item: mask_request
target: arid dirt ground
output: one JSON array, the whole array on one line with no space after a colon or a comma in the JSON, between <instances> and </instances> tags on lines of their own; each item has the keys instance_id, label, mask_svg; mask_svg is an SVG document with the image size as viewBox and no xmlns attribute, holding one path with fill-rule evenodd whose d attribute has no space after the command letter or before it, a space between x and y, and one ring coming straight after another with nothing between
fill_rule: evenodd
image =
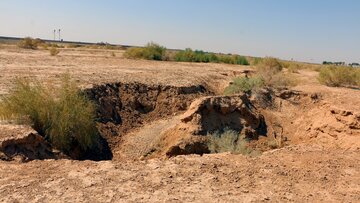
<instances>
[{"instance_id":1,"label":"arid dirt ground","mask_svg":"<svg viewBox=\"0 0 360 203\"><path fill-rule=\"evenodd\" d=\"M121 143L113 149L114 159L110 161L95 162L91 161L58 160L32 161L25 163L18 161L0 161L0 202L360 202L360 91L354 89L325 87L316 82L317 72L309 70L303 70L294 75L300 83L291 89L300 91L299 95L280 100L279 108L274 114L277 118L271 120L271 124L282 123L283 133L288 139L285 147L268 151L259 156L253 157L229 154L216 154L179 156L170 158L141 159L141 155L164 130L174 127L179 119L178 113L154 121L148 120L141 127L123 136ZM69 72L78 82L81 87L85 88L100 84L116 82L139 82L150 85L157 84L176 86L202 85L215 94L220 94L233 78L251 67L219 64L201 64L131 60L122 58L123 51L88 49L62 49L60 55L52 58L47 50L25 50L7 45L0 45L0 95L8 92L16 77L35 77L44 82L57 82L62 73ZM5 124L0 124L0 141L24 133L28 129ZM111 56L112 51L116 56Z\"/></svg>"}]
</instances>

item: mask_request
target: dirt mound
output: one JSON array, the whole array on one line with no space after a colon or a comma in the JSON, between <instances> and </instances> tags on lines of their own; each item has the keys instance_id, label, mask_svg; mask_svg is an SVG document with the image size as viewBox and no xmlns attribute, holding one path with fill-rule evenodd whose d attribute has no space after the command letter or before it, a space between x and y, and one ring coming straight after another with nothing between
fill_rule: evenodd
<instances>
[{"instance_id":1,"label":"dirt mound","mask_svg":"<svg viewBox=\"0 0 360 203\"><path fill-rule=\"evenodd\" d=\"M253 149L263 152L272 149L294 144L309 143L316 144L326 148L359 149L360 145L356 138L360 135L360 114L352 111L340 110L330 106L323 99L323 95L316 93L309 93L292 90L262 90L250 96L245 94L234 96L212 96L199 99L193 102L189 109L181 118L179 124L165 132L157 148L158 151L149 157L165 156L172 156L188 154L200 154L209 153L207 145L207 134L219 130L229 128L240 132L250 141L249 146Z\"/></svg>"},{"instance_id":2,"label":"dirt mound","mask_svg":"<svg viewBox=\"0 0 360 203\"><path fill-rule=\"evenodd\" d=\"M205 97L197 100L192 103L188 111L182 116L181 121L175 128L168 130L160 144L163 146L164 151L159 153L164 153L168 156L173 156L185 154L199 154L210 153L206 144L207 140L206 134L227 128L238 131L245 135L245 137L251 140L258 139L260 135L266 136L267 132L267 125L264 118L249 100L247 95L243 94L244 95L226 96L215 96Z\"/></svg>"},{"instance_id":3,"label":"dirt mound","mask_svg":"<svg viewBox=\"0 0 360 203\"><path fill-rule=\"evenodd\" d=\"M360 142L357 141L360 134L360 113L352 110L347 110L341 109L329 103L327 96L320 93L312 92L313 93L291 90L286 90L273 93L272 102L272 107L260 110L265 117L269 127L269 131L285 143L283 145L306 143L317 144L325 148L360 149Z\"/></svg>"},{"instance_id":4,"label":"dirt mound","mask_svg":"<svg viewBox=\"0 0 360 203\"><path fill-rule=\"evenodd\" d=\"M157 85L147 85L139 83L114 83L112 84L99 85L85 91L90 98L95 101L98 106L98 114L99 130L101 135L109 141L111 147L113 148L119 144L122 136L139 127L143 127L145 123L165 118L186 110L193 100L201 96L211 94L202 85L181 87Z\"/></svg>"},{"instance_id":5,"label":"dirt mound","mask_svg":"<svg viewBox=\"0 0 360 203\"><path fill-rule=\"evenodd\" d=\"M52 148L50 144L41 136L29 127L8 125L6 126L2 126L3 133L5 132L13 136L2 137L0 140L0 152L3 155L0 155L1 159L9 161L15 159L20 158L21 161L28 161L38 159L42 160L45 159L57 159L64 156L59 153L60 152L55 152Z\"/></svg>"}]
</instances>

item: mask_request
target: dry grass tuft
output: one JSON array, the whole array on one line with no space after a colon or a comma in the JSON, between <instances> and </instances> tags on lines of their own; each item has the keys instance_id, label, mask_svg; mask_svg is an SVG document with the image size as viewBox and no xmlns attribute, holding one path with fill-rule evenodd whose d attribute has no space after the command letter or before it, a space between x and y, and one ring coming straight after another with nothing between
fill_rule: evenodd
<instances>
[{"instance_id":1,"label":"dry grass tuft","mask_svg":"<svg viewBox=\"0 0 360 203\"><path fill-rule=\"evenodd\" d=\"M341 66L327 66L322 68L321 67L318 79L320 83L329 86L337 87L344 86L355 86L360 87L360 69L356 68Z\"/></svg>"},{"instance_id":2,"label":"dry grass tuft","mask_svg":"<svg viewBox=\"0 0 360 203\"><path fill-rule=\"evenodd\" d=\"M209 139L208 143L208 147L211 153L220 153L229 152L237 154L250 155L254 155L260 153L257 151L255 151L248 146L248 141L241 136L239 132L229 129L225 129L222 131L218 131L207 135Z\"/></svg>"},{"instance_id":3,"label":"dry grass tuft","mask_svg":"<svg viewBox=\"0 0 360 203\"><path fill-rule=\"evenodd\" d=\"M165 56L166 50L166 48L159 45L155 43L151 42L152 43L148 43L145 47L135 47L127 49L124 55L126 58L135 59L157 60L163 60Z\"/></svg>"},{"instance_id":4,"label":"dry grass tuft","mask_svg":"<svg viewBox=\"0 0 360 203\"><path fill-rule=\"evenodd\" d=\"M28 37L26 38L25 38L18 43L18 47L21 48L28 49L32 49L34 50L36 49L41 45L45 43L43 41L39 39L35 39Z\"/></svg>"},{"instance_id":5,"label":"dry grass tuft","mask_svg":"<svg viewBox=\"0 0 360 203\"><path fill-rule=\"evenodd\" d=\"M230 95L242 93L242 92L249 93L254 90L264 87L265 84L263 79L260 77L254 76L256 77L247 78L249 77L239 77L234 79L232 84L225 88L224 93L226 95Z\"/></svg>"},{"instance_id":6,"label":"dry grass tuft","mask_svg":"<svg viewBox=\"0 0 360 203\"><path fill-rule=\"evenodd\" d=\"M51 56L57 56L60 52L60 50L55 47L53 47L49 49L49 51Z\"/></svg>"}]
</instances>

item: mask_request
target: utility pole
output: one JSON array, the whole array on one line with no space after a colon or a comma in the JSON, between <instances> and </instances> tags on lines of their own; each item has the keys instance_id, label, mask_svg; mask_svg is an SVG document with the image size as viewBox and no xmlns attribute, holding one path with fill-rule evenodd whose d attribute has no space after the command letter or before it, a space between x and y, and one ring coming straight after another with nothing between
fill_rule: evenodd
<instances>
[{"instance_id":1,"label":"utility pole","mask_svg":"<svg viewBox=\"0 0 360 203\"><path fill-rule=\"evenodd\" d=\"M58 30L59 36L59 41L61 41L61 29Z\"/></svg>"}]
</instances>

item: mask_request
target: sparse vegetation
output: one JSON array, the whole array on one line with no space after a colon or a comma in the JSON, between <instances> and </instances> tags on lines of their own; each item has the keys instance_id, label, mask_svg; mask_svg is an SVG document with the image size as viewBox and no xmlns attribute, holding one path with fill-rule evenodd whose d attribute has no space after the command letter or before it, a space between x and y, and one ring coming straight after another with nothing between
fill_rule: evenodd
<instances>
[{"instance_id":1,"label":"sparse vegetation","mask_svg":"<svg viewBox=\"0 0 360 203\"><path fill-rule=\"evenodd\" d=\"M262 58L260 57L248 57L248 61L251 63L249 64L255 66L258 65L262 60Z\"/></svg>"},{"instance_id":2,"label":"sparse vegetation","mask_svg":"<svg viewBox=\"0 0 360 203\"><path fill-rule=\"evenodd\" d=\"M208 134L209 141L208 142L208 147L211 153L218 153L229 152L237 154L250 155L255 155L259 153L260 152L255 151L248 146L248 141L242 136L241 136L240 132L226 128L226 129L212 133Z\"/></svg>"},{"instance_id":3,"label":"sparse vegetation","mask_svg":"<svg viewBox=\"0 0 360 203\"><path fill-rule=\"evenodd\" d=\"M55 56L59 54L60 52L60 50L55 47L51 47L49 50L51 56Z\"/></svg>"},{"instance_id":4,"label":"sparse vegetation","mask_svg":"<svg viewBox=\"0 0 360 203\"><path fill-rule=\"evenodd\" d=\"M26 38L25 38L18 43L18 47L26 49L37 49L38 47L39 46L44 43L43 41L39 39L35 39L28 37Z\"/></svg>"},{"instance_id":5,"label":"sparse vegetation","mask_svg":"<svg viewBox=\"0 0 360 203\"><path fill-rule=\"evenodd\" d=\"M61 85L57 87L50 85L44 85L37 82L32 82L28 80L22 79L17 80L14 88L9 95L4 97L0 103L0 117L8 119L17 119L22 121L27 120L37 132L48 140L56 147L68 154L72 147L77 144L84 150L91 148L96 144L98 136L95 121L95 107L93 103L88 100L85 96L80 93L75 83L67 75L63 77Z\"/></svg>"},{"instance_id":6,"label":"sparse vegetation","mask_svg":"<svg viewBox=\"0 0 360 203\"><path fill-rule=\"evenodd\" d=\"M69 44L65 46L68 48L78 48L83 46L84 45L76 44Z\"/></svg>"},{"instance_id":7,"label":"sparse vegetation","mask_svg":"<svg viewBox=\"0 0 360 203\"><path fill-rule=\"evenodd\" d=\"M193 51L193 50L189 48L182 51L178 51L175 55L174 61L185 62L195 62L210 63L208 62L215 63L238 64L239 65L249 65L249 63L245 57L237 55L231 55L217 54L205 52L201 50L197 50Z\"/></svg>"},{"instance_id":8,"label":"sparse vegetation","mask_svg":"<svg viewBox=\"0 0 360 203\"><path fill-rule=\"evenodd\" d=\"M265 57L267 58L263 58L259 64L258 63L257 69L262 72L272 72L270 73L275 74L281 72L283 68L283 64L278 59L270 57Z\"/></svg>"},{"instance_id":9,"label":"sparse vegetation","mask_svg":"<svg viewBox=\"0 0 360 203\"><path fill-rule=\"evenodd\" d=\"M265 86L276 88L286 87L288 86L292 86L296 84L296 81L288 75L287 75L282 72L284 65L278 59L274 58L267 57L266 59L265 57L257 67L257 73L258 77L262 78L264 82Z\"/></svg>"},{"instance_id":10,"label":"sparse vegetation","mask_svg":"<svg viewBox=\"0 0 360 203\"><path fill-rule=\"evenodd\" d=\"M250 77L239 77L234 79L233 83L224 90L224 94L227 95L237 94L243 92L249 93L253 90L258 88L262 88L264 85L264 81L261 77L255 76L255 77L248 78Z\"/></svg>"},{"instance_id":11,"label":"sparse vegetation","mask_svg":"<svg viewBox=\"0 0 360 203\"><path fill-rule=\"evenodd\" d=\"M159 45L155 43L149 43L144 47L142 48L138 47L128 48L124 54L125 57L135 59L157 60L163 60L165 56L166 50L166 48Z\"/></svg>"},{"instance_id":12,"label":"sparse vegetation","mask_svg":"<svg viewBox=\"0 0 360 203\"><path fill-rule=\"evenodd\" d=\"M329 86L337 87L342 86L356 86L360 87L360 69L356 68L341 66L328 66L320 69L320 71L318 79L320 83Z\"/></svg>"},{"instance_id":13,"label":"sparse vegetation","mask_svg":"<svg viewBox=\"0 0 360 203\"><path fill-rule=\"evenodd\" d=\"M254 90L265 87L280 88L285 87L292 86L296 84L296 80L289 75L282 72L283 64L278 60L274 58L264 58L257 67L257 73L249 77L248 76L235 78L231 84L223 91L225 95L237 94L243 92L250 93Z\"/></svg>"},{"instance_id":14,"label":"sparse vegetation","mask_svg":"<svg viewBox=\"0 0 360 203\"><path fill-rule=\"evenodd\" d=\"M267 146L271 149L277 149L281 147L279 142L274 138L275 139L268 140L267 142Z\"/></svg>"}]
</instances>

